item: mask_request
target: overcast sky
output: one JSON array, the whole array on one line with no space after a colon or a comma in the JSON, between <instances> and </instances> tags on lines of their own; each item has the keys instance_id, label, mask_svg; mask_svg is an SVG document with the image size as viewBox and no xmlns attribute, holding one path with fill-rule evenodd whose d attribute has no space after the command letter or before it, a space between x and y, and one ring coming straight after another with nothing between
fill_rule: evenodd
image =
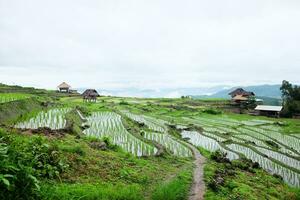
<instances>
[{"instance_id":1,"label":"overcast sky","mask_svg":"<svg viewBox=\"0 0 300 200\"><path fill-rule=\"evenodd\" d=\"M300 0L160 0L25 0L0 0L0 82L48 88L55 88L60 82L65 81L69 83L74 87L115 88L133 87L142 88L161 88L194 87L217 85L250 85L264 83L279 83L284 79L300 84Z\"/></svg>"}]
</instances>

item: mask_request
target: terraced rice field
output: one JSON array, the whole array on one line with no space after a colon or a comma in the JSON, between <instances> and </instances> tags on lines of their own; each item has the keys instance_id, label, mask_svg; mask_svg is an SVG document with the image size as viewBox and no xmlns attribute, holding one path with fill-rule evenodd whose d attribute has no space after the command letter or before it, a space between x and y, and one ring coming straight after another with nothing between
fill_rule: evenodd
<instances>
[{"instance_id":1,"label":"terraced rice field","mask_svg":"<svg viewBox=\"0 0 300 200\"><path fill-rule=\"evenodd\" d=\"M300 186L300 174L292 170L274 162L267 158L263 156L262 156L251 149L244 146L239 145L235 144L227 145L230 149L240 153L255 162L258 162L262 168L269 172L273 174L277 174L281 176L285 182L295 186Z\"/></svg>"},{"instance_id":2,"label":"terraced rice field","mask_svg":"<svg viewBox=\"0 0 300 200\"><path fill-rule=\"evenodd\" d=\"M182 133L181 131L182 138L188 138L189 140L194 146L198 146L213 152L219 150L227 154L227 158L228 158L231 160L238 159L239 157L236 153L229 151L225 149L215 140L205 136L195 131L183 131Z\"/></svg>"},{"instance_id":3,"label":"terraced rice field","mask_svg":"<svg viewBox=\"0 0 300 200\"><path fill-rule=\"evenodd\" d=\"M136 156L148 156L157 154L157 149L153 146L146 143L135 137L126 130L122 123L121 116L115 113L111 112L93 112L92 115L86 118L87 120L86 125L90 125L88 129L84 130L84 134L100 138L107 137L111 139L112 143L119 146L124 150Z\"/></svg>"},{"instance_id":4,"label":"terraced rice field","mask_svg":"<svg viewBox=\"0 0 300 200\"><path fill-rule=\"evenodd\" d=\"M192 154L191 150L180 142L178 141L172 136L168 134L168 129L166 125L167 123L166 121L154 118L147 116L134 114L129 112L130 111L123 111L121 112L127 116L127 117L136 122L145 124L148 129L155 131L156 132L149 132L149 131L144 134L144 136L146 139L154 141L162 145L172 153L176 156L184 157L188 157L192 156Z\"/></svg>"},{"instance_id":5,"label":"terraced rice field","mask_svg":"<svg viewBox=\"0 0 300 200\"><path fill-rule=\"evenodd\" d=\"M134 114L128 111L122 111L122 113L132 120L138 122L138 123L142 123L146 125L149 129L154 131L157 132L167 133L168 130L165 124L167 123L166 121L158 119L143 115L140 115Z\"/></svg>"},{"instance_id":6,"label":"terraced rice field","mask_svg":"<svg viewBox=\"0 0 300 200\"><path fill-rule=\"evenodd\" d=\"M18 100L25 99L30 97L32 96L28 94L14 93L0 93L0 103L5 103Z\"/></svg>"},{"instance_id":7,"label":"terraced rice field","mask_svg":"<svg viewBox=\"0 0 300 200\"><path fill-rule=\"evenodd\" d=\"M270 120L239 120L223 117L205 117L183 118L184 122L203 127L203 133L191 132L182 131L182 137L190 138L190 142L196 146L200 146L210 151L214 151L218 149L223 150L224 146L232 151L244 156L254 161L259 163L261 167L273 174L277 174L283 177L284 181L291 185L300 186L300 134L293 134L289 135L283 132L283 129ZM231 159L235 157L239 156L232 156ZM273 143L275 147L271 145Z\"/></svg>"},{"instance_id":8,"label":"terraced rice field","mask_svg":"<svg viewBox=\"0 0 300 200\"><path fill-rule=\"evenodd\" d=\"M155 141L160 144L162 145L172 153L177 156L184 157L188 157L192 156L192 154L191 150L179 142L177 141L169 135L167 134L151 132L145 132L144 137L148 139L149 140Z\"/></svg>"},{"instance_id":9,"label":"terraced rice field","mask_svg":"<svg viewBox=\"0 0 300 200\"><path fill-rule=\"evenodd\" d=\"M52 109L47 111L43 111L39 113L34 117L30 118L28 121L21 122L15 125L15 128L26 129L36 129L44 127L47 127L53 130L56 130L65 128L66 124L65 114L71 110L70 108L59 108L55 109Z\"/></svg>"}]
</instances>

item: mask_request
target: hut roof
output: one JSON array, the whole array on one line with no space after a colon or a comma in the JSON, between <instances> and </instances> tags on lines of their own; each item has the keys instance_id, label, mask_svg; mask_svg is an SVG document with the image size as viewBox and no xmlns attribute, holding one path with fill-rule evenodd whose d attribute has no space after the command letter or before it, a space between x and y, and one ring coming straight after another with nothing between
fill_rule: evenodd
<instances>
[{"instance_id":1,"label":"hut roof","mask_svg":"<svg viewBox=\"0 0 300 200\"><path fill-rule=\"evenodd\" d=\"M258 105L255 109L255 110L262 111L270 111L279 112L281 111L283 107L281 106L277 106L263 105Z\"/></svg>"},{"instance_id":2,"label":"hut roof","mask_svg":"<svg viewBox=\"0 0 300 200\"><path fill-rule=\"evenodd\" d=\"M231 99L236 100L244 101L248 100L248 98L242 95L237 95L235 96Z\"/></svg>"},{"instance_id":3,"label":"hut roof","mask_svg":"<svg viewBox=\"0 0 300 200\"><path fill-rule=\"evenodd\" d=\"M97 91L98 90L92 89L88 89L86 90L82 93L83 98L84 97L99 97L100 96Z\"/></svg>"},{"instance_id":4,"label":"hut roof","mask_svg":"<svg viewBox=\"0 0 300 200\"><path fill-rule=\"evenodd\" d=\"M243 88L238 88L233 91L228 94L231 95L233 97L237 95L248 96L252 96L256 95L252 92L245 91Z\"/></svg>"},{"instance_id":5,"label":"hut roof","mask_svg":"<svg viewBox=\"0 0 300 200\"><path fill-rule=\"evenodd\" d=\"M68 88L72 87L65 82L61 83L58 87L59 88Z\"/></svg>"}]
</instances>

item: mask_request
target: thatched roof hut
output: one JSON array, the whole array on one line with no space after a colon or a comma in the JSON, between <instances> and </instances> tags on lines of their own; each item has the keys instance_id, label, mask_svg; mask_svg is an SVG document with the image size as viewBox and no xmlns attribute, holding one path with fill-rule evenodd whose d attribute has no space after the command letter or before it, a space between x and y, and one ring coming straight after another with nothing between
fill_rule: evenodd
<instances>
[{"instance_id":1,"label":"thatched roof hut","mask_svg":"<svg viewBox=\"0 0 300 200\"><path fill-rule=\"evenodd\" d=\"M60 92L69 92L69 91L71 87L70 85L65 82L62 83L58 86L56 87L58 88Z\"/></svg>"},{"instance_id":2,"label":"thatched roof hut","mask_svg":"<svg viewBox=\"0 0 300 200\"><path fill-rule=\"evenodd\" d=\"M88 89L84 91L82 95L84 100L89 101L95 101L98 99L96 98L100 96L97 91L98 90L92 89Z\"/></svg>"}]
</instances>

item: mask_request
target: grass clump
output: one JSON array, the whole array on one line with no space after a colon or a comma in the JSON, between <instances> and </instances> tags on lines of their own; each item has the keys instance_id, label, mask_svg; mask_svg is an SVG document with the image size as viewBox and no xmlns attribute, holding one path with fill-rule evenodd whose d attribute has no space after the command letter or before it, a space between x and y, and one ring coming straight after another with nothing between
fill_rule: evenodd
<instances>
[{"instance_id":1,"label":"grass clump","mask_svg":"<svg viewBox=\"0 0 300 200\"><path fill-rule=\"evenodd\" d=\"M191 186L192 178L192 172L188 170L187 170L183 172L182 172L172 180L171 181L161 185L157 187L154 191L152 196L152 200L182 200L187 199L188 194L190 186Z\"/></svg>"}]
</instances>

